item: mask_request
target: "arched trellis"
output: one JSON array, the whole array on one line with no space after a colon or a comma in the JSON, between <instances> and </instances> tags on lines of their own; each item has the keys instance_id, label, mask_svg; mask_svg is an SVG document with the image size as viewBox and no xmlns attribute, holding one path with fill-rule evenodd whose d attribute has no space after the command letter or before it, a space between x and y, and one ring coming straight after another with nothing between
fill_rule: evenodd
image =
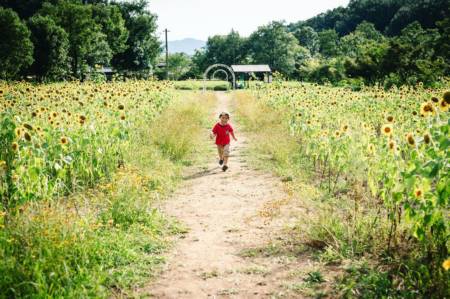
<instances>
[{"instance_id":1,"label":"arched trellis","mask_svg":"<svg viewBox=\"0 0 450 299\"><path fill-rule=\"evenodd\" d=\"M221 73L225 74L226 80L227 82L229 79L229 77L228 72L227 72L223 69L218 69L214 71L211 77L212 77L213 80L216 80L216 75L217 73Z\"/></svg>"},{"instance_id":2,"label":"arched trellis","mask_svg":"<svg viewBox=\"0 0 450 299\"><path fill-rule=\"evenodd\" d=\"M224 64L214 64L210 66L209 66L204 73L203 78L203 91L206 91L206 81L208 77L208 74L212 69L217 68L223 68L227 70L232 76L232 88L235 89L236 81L235 75L232 69L228 66Z\"/></svg>"}]
</instances>

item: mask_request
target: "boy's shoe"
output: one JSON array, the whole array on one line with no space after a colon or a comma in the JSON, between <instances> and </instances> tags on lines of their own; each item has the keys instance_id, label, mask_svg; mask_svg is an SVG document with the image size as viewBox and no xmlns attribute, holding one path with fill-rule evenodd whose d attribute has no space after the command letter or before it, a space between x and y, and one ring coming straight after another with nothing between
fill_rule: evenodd
<instances>
[{"instance_id":1,"label":"boy's shoe","mask_svg":"<svg viewBox=\"0 0 450 299\"><path fill-rule=\"evenodd\" d=\"M226 166L225 164L222 168L223 171L225 172L228 168L227 164Z\"/></svg>"},{"instance_id":2,"label":"boy's shoe","mask_svg":"<svg viewBox=\"0 0 450 299\"><path fill-rule=\"evenodd\" d=\"M224 160L219 160L219 165L222 165L224 162Z\"/></svg>"}]
</instances>

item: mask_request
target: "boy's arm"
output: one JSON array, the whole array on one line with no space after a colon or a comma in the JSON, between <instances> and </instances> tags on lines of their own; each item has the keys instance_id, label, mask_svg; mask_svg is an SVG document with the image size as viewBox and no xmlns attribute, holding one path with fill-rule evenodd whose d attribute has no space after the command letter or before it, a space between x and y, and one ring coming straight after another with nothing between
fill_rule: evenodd
<instances>
[{"instance_id":1,"label":"boy's arm","mask_svg":"<svg viewBox=\"0 0 450 299\"><path fill-rule=\"evenodd\" d=\"M231 131L230 133L232 137L234 140L235 141L237 141L237 139L234 134L234 131Z\"/></svg>"}]
</instances>

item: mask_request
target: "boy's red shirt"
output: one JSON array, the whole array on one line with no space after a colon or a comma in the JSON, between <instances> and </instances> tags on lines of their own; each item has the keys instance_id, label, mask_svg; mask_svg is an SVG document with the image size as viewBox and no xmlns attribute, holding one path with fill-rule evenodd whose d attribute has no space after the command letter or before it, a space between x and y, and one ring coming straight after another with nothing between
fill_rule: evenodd
<instances>
[{"instance_id":1,"label":"boy's red shirt","mask_svg":"<svg viewBox=\"0 0 450 299\"><path fill-rule=\"evenodd\" d=\"M216 142L214 142L218 145L226 145L230 143L230 133L233 132L233 129L231 125L229 124L224 125L224 126L219 123L217 123L214 127L212 131L215 135L216 133Z\"/></svg>"}]
</instances>

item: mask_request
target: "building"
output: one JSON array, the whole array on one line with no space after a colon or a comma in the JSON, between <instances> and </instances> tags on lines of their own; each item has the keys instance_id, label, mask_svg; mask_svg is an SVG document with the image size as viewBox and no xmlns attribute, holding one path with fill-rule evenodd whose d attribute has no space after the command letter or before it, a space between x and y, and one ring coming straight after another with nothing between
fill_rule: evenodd
<instances>
[{"instance_id":1,"label":"building","mask_svg":"<svg viewBox=\"0 0 450 299\"><path fill-rule=\"evenodd\" d=\"M232 65L231 68L235 74L237 87L244 87L248 81L252 78L260 80L266 83L272 83L272 72L269 65Z\"/></svg>"}]
</instances>

